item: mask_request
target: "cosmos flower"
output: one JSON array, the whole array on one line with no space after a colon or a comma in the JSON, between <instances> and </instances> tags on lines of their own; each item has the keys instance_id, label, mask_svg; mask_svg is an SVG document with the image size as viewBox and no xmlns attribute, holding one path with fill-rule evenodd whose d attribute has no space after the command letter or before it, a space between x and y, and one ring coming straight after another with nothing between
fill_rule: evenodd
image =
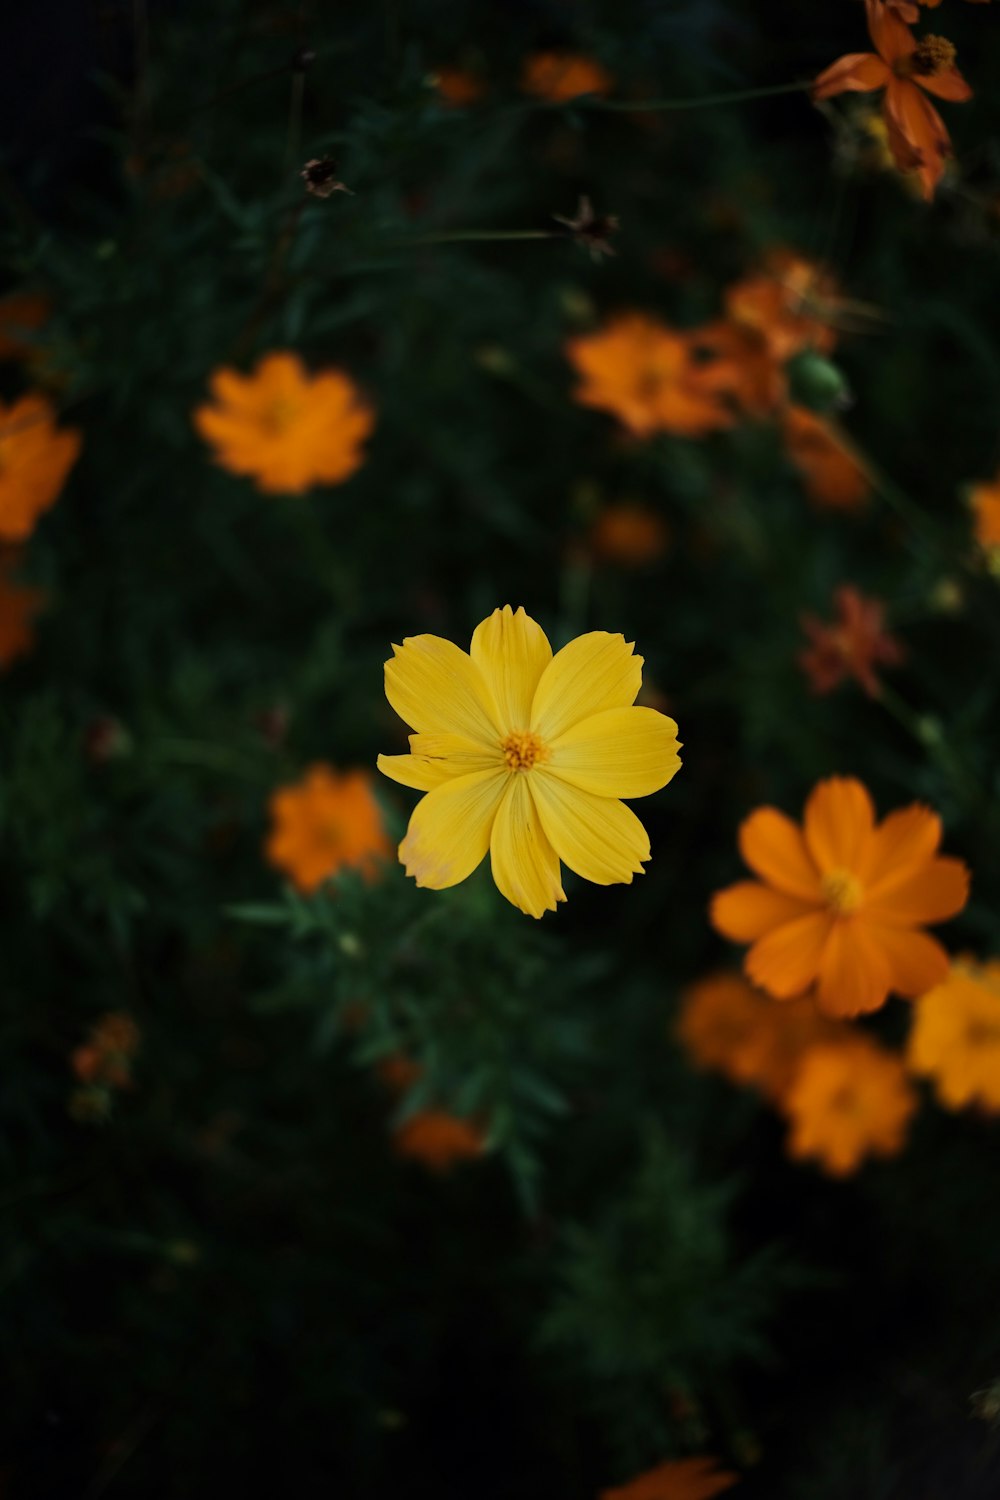
<instances>
[{"instance_id":1,"label":"cosmos flower","mask_svg":"<svg viewBox=\"0 0 1000 1500\"><path fill-rule=\"evenodd\" d=\"M505 606L476 627L468 654L449 641L430 635L406 638L385 667L386 697L401 718L413 727L409 755L379 755L378 768L398 782L427 793L415 808L398 855L419 886L442 890L466 879L490 853L493 877L502 894L523 911L537 918L564 899L559 861L595 884L630 883L651 853L643 825L620 799L646 796L666 785L680 767L675 721L652 709L633 706L641 684L642 661L622 636L597 631L576 638L554 655L542 628L523 611Z\"/></svg>"},{"instance_id":2,"label":"cosmos flower","mask_svg":"<svg viewBox=\"0 0 1000 1500\"><path fill-rule=\"evenodd\" d=\"M333 369L310 376L295 353L277 352L264 356L248 377L226 367L213 372L210 383L213 402L197 408L193 420L198 431L214 448L217 463L234 474L252 476L259 491L276 494L300 494L314 486L339 484L351 476L364 461L362 446L374 427L375 416L348 375Z\"/></svg>"},{"instance_id":3,"label":"cosmos flower","mask_svg":"<svg viewBox=\"0 0 1000 1500\"><path fill-rule=\"evenodd\" d=\"M57 428L55 410L46 396L36 392L27 394L7 407L0 401L0 540L19 542L31 535L40 516L54 504L80 452L81 440L78 431Z\"/></svg>"},{"instance_id":4,"label":"cosmos flower","mask_svg":"<svg viewBox=\"0 0 1000 1500\"><path fill-rule=\"evenodd\" d=\"M551 103L563 102L585 95L604 95L610 92L613 80L605 68L594 59L580 53L546 51L534 54L526 60L522 73L521 86L524 92Z\"/></svg>"},{"instance_id":5,"label":"cosmos flower","mask_svg":"<svg viewBox=\"0 0 1000 1500\"><path fill-rule=\"evenodd\" d=\"M868 1155L887 1157L897 1154L904 1147L908 1125L918 1102L899 1058L859 1032L843 1042L817 1045L806 1053L782 1106L791 1124L786 1148L791 1158L816 1160L830 1175L841 1177L852 1174Z\"/></svg>"},{"instance_id":6,"label":"cosmos flower","mask_svg":"<svg viewBox=\"0 0 1000 1500\"><path fill-rule=\"evenodd\" d=\"M362 769L341 773L328 765L318 764L310 768L298 783L277 789L270 801L272 828L265 847L269 863L286 873L300 892L309 894L342 869L358 869L367 880L376 877L380 862L392 852L373 791L371 773Z\"/></svg>"},{"instance_id":7,"label":"cosmos flower","mask_svg":"<svg viewBox=\"0 0 1000 1500\"><path fill-rule=\"evenodd\" d=\"M903 649L899 641L884 630L884 604L876 599L868 598L852 585L843 585L834 592L838 619L828 625L810 614L802 617L802 626L809 640L809 646L799 653L798 660L815 694L827 694L849 677L853 677L870 697L878 697L881 688L875 670L877 665L889 666L898 665L903 658Z\"/></svg>"},{"instance_id":8,"label":"cosmos flower","mask_svg":"<svg viewBox=\"0 0 1000 1500\"><path fill-rule=\"evenodd\" d=\"M739 846L745 861L761 879L741 882L714 896L710 917L717 930L734 941L752 944L743 963L748 978L780 1000L799 995L815 984L819 1008L834 1016L852 1016L879 1009L892 991L914 998L941 981L948 973L948 953L921 928L953 917L967 901L969 874L962 861L937 855L942 831L939 817L918 804L891 813L876 827L873 804L865 787L855 779L834 777L817 784L806 803L803 829L774 807L759 807L739 828Z\"/></svg>"},{"instance_id":9,"label":"cosmos flower","mask_svg":"<svg viewBox=\"0 0 1000 1500\"><path fill-rule=\"evenodd\" d=\"M932 1079L937 1097L946 1108L956 1110L974 1104L992 1113L1000 1113L1000 961L996 960L981 966L964 962L956 963L943 981L917 1000L907 1048L907 1063L912 1072Z\"/></svg>"}]
</instances>

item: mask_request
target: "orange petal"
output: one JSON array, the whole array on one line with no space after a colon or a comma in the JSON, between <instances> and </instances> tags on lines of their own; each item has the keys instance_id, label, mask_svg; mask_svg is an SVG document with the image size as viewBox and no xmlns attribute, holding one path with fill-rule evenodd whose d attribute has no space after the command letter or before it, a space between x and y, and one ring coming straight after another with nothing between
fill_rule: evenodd
<instances>
[{"instance_id":1,"label":"orange petal","mask_svg":"<svg viewBox=\"0 0 1000 1500\"><path fill-rule=\"evenodd\" d=\"M812 87L812 97L815 102L820 102L846 91L871 91L885 86L889 78L889 70L882 59L871 53L845 54L818 76Z\"/></svg>"},{"instance_id":2,"label":"orange petal","mask_svg":"<svg viewBox=\"0 0 1000 1500\"><path fill-rule=\"evenodd\" d=\"M869 795L862 783L852 778L832 777L817 784L806 803L804 818L805 840L813 859L821 872L843 869L854 872L867 857L869 844L874 828L874 809Z\"/></svg>"},{"instance_id":3,"label":"orange petal","mask_svg":"<svg viewBox=\"0 0 1000 1500\"><path fill-rule=\"evenodd\" d=\"M957 68L952 67L940 73L920 77L920 86L937 97L953 102L965 102L971 98L973 93L971 87Z\"/></svg>"},{"instance_id":4,"label":"orange petal","mask_svg":"<svg viewBox=\"0 0 1000 1500\"><path fill-rule=\"evenodd\" d=\"M944 981L950 969L949 955L936 939L921 931L883 926L865 921L864 924L871 938L888 962L891 990L909 998L917 998Z\"/></svg>"},{"instance_id":5,"label":"orange petal","mask_svg":"<svg viewBox=\"0 0 1000 1500\"><path fill-rule=\"evenodd\" d=\"M762 807L753 812L740 826L738 838L740 851L744 859L753 871L779 890L804 901L814 903L820 898L819 875L798 825L785 815L772 807Z\"/></svg>"},{"instance_id":6,"label":"orange petal","mask_svg":"<svg viewBox=\"0 0 1000 1500\"><path fill-rule=\"evenodd\" d=\"M866 0L866 10L870 36L881 58L890 69L902 58L908 56L915 50L916 41L906 23L881 0Z\"/></svg>"},{"instance_id":7,"label":"orange petal","mask_svg":"<svg viewBox=\"0 0 1000 1500\"><path fill-rule=\"evenodd\" d=\"M833 919L825 912L814 912L788 923L764 936L748 951L744 963L745 972L752 981L778 998L790 998L802 993L816 981L826 941Z\"/></svg>"},{"instance_id":8,"label":"orange petal","mask_svg":"<svg viewBox=\"0 0 1000 1500\"><path fill-rule=\"evenodd\" d=\"M916 84L909 80L892 76L885 94L885 116L889 131L889 144L900 170L911 170L915 165L919 173L925 197L930 200L943 173L945 160L951 155L951 145L946 126L931 102Z\"/></svg>"},{"instance_id":9,"label":"orange petal","mask_svg":"<svg viewBox=\"0 0 1000 1500\"><path fill-rule=\"evenodd\" d=\"M871 888L877 887L881 881L903 872L907 867L924 864L933 857L940 843L942 829L940 818L932 811L918 803L888 815L876 828L868 845L867 856L857 872L862 881Z\"/></svg>"},{"instance_id":10,"label":"orange petal","mask_svg":"<svg viewBox=\"0 0 1000 1500\"><path fill-rule=\"evenodd\" d=\"M738 942L754 942L768 932L808 914L814 906L757 882L748 881L737 883L715 895L710 906L710 919L716 930L729 939Z\"/></svg>"},{"instance_id":11,"label":"orange petal","mask_svg":"<svg viewBox=\"0 0 1000 1500\"><path fill-rule=\"evenodd\" d=\"M874 922L894 927L909 927L946 921L966 906L969 888L969 871L961 860L948 857L937 857L918 868L912 868L899 878L887 878L867 891L863 907L864 917Z\"/></svg>"},{"instance_id":12,"label":"orange petal","mask_svg":"<svg viewBox=\"0 0 1000 1500\"><path fill-rule=\"evenodd\" d=\"M848 919L833 922L822 956L816 997L819 1008L827 1014L840 1017L849 1017L877 1010L886 1002L891 985L890 961L863 923Z\"/></svg>"}]
</instances>

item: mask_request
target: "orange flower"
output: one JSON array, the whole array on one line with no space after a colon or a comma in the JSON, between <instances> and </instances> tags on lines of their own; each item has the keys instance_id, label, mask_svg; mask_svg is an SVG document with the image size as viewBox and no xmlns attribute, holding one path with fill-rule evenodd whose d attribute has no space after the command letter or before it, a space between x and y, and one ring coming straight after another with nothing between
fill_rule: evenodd
<instances>
[{"instance_id":1,"label":"orange flower","mask_svg":"<svg viewBox=\"0 0 1000 1500\"><path fill-rule=\"evenodd\" d=\"M403 1093L413 1085L421 1075L423 1070L417 1062L401 1053L395 1053L382 1058L375 1064L375 1070L379 1079L387 1089L395 1093Z\"/></svg>"},{"instance_id":2,"label":"orange flower","mask_svg":"<svg viewBox=\"0 0 1000 1500\"><path fill-rule=\"evenodd\" d=\"M815 1158L830 1175L845 1176L854 1172L867 1155L888 1156L897 1154L904 1147L908 1125L918 1102L899 1059L859 1032L843 1043L818 1045L806 1054L783 1105L791 1126L787 1146L788 1154L795 1159Z\"/></svg>"},{"instance_id":3,"label":"orange flower","mask_svg":"<svg viewBox=\"0 0 1000 1500\"><path fill-rule=\"evenodd\" d=\"M830 424L807 408L791 406L785 413L784 430L789 459L801 474L808 495L816 504L833 509L855 510L864 505L870 494L870 481Z\"/></svg>"},{"instance_id":4,"label":"orange flower","mask_svg":"<svg viewBox=\"0 0 1000 1500\"><path fill-rule=\"evenodd\" d=\"M897 12L881 0L865 0L870 35L877 52L845 55L823 72L813 84L813 98L819 102L846 91L866 92L884 88L883 107L891 150L900 171L917 171L925 199L930 200L943 173L946 158L951 154L951 144L945 124L926 94L956 102L967 101L973 93L955 65L955 47L945 38L927 34L918 41Z\"/></svg>"},{"instance_id":5,"label":"orange flower","mask_svg":"<svg viewBox=\"0 0 1000 1500\"><path fill-rule=\"evenodd\" d=\"M837 1040L846 1027L819 1014L812 998L807 996L778 1006L739 975L720 973L699 982L686 991L676 1032L697 1067L719 1072L737 1084L756 1088L773 1102L783 1099L806 1050L821 1041Z\"/></svg>"},{"instance_id":6,"label":"orange flower","mask_svg":"<svg viewBox=\"0 0 1000 1500\"><path fill-rule=\"evenodd\" d=\"M646 438L659 430L693 438L733 424L733 415L720 398L718 373L699 362L691 336L672 329L642 314L625 314L613 320L597 332L570 340L566 347L567 356L582 379L573 396L579 404L614 413L635 435Z\"/></svg>"},{"instance_id":7,"label":"orange flower","mask_svg":"<svg viewBox=\"0 0 1000 1500\"><path fill-rule=\"evenodd\" d=\"M309 894L342 869L359 869L367 880L375 878L381 860L393 853L373 791L374 778L366 769L341 773L321 763L310 768L298 783L278 789L271 798L272 830L265 847L269 863L286 873L300 892Z\"/></svg>"},{"instance_id":8,"label":"orange flower","mask_svg":"<svg viewBox=\"0 0 1000 1500\"><path fill-rule=\"evenodd\" d=\"M741 882L717 894L711 904L711 920L716 929L733 941L752 944L743 963L749 979L779 999L792 998L817 983L817 1003L827 1014L849 1017L881 1008L891 991L913 998L943 980L950 964L944 948L920 928L952 918L967 901L969 875L961 860L936 856L942 830L938 816L918 804L891 813L876 828L870 795L857 779L833 777L817 784L805 805L803 830L773 806L756 809L739 827L739 845L744 859L762 880Z\"/></svg>"},{"instance_id":9,"label":"orange flower","mask_svg":"<svg viewBox=\"0 0 1000 1500\"><path fill-rule=\"evenodd\" d=\"M816 694L829 693L848 677L853 677L870 697L879 697L880 686L875 670L876 665L894 666L903 659L904 652L900 642L884 630L884 606L881 601L866 597L852 585L843 585L833 594L839 618L829 626L810 614L802 617L802 625L811 645L799 653L798 660Z\"/></svg>"},{"instance_id":10,"label":"orange flower","mask_svg":"<svg viewBox=\"0 0 1000 1500\"><path fill-rule=\"evenodd\" d=\"M91 1027L88 1043L76 1049L71 1056L71 1067L78 1079L87 1084L124 1089L131 1085L131 1059L138 1050L140 1033L133 1019L124 1013L108 1013Z\"/></svg>"},{"instance_id":11,"label":"orange flower","mask_svg":"<svg viewBox=\"0 0 1000 1500\"><path fill-rule=\"evenodd\" d=\"M410 1116L394 1132L394 1150L402 1157L418 1161L434 1172L444 1173L459 1162L478 1158L484 1154L486 1147L484 1134L470 1121L450 1114L442 1110L427 1110Z\"/></svg>"},{"instance_id":12,"label":"orange flower","mask_svg":"<svg viewBox=\"0 0 1000 1500\"><path fill-rule=\"evenodd\" d=\"M730 287L726 294L726 311L732 322L761 336L774 360L783 363L806 348L828 355L835 346L837 337L833 324L838 308L835 283L813 263L788 248L776 248L768 253L761 268Z\"/></svg>"},{"instance_id":13,"label":"orange flower","mask_svg":"<svg viewBox=\"0 0 1000 1500\"><path fill-rule=\"evenodd\" d=\"M47 397L39 393L28 393L6 408L0 401L0 540L21 541L30 536L40 515L54 504L80 451L81 439L76 430L61 430L56 427L55 412Z\"/></svg>"},{"instance_id":14,"label":"orange flower","mask_svg":"<svg viewBox=\"0 0 1000 1500\"><path fill-rule=\"evenodd\" d=\"M441 101L454 108L464 108L476 103L484 97L486 90L483 80L467 69L446 66L435 69L432 80L435 89Z\"/></svg>"},{"instance_id":15,"label":"orange flower","mask_svg":"<svg viewBox=\"0 0 1000 1500\"><path fill-rule=\"evenodd\" d=\"M603 1491L599 1500L710 1500L739 1483L739 1475L718 1469L718 1462L714 1457L700 1456L679 1460L669 1460L638 1476L621 1486Z\"/></svg>"},{"instance_id":16,"label":"orange flower","mask_svg":"<svg viewBox=\"0 0 1000 1500\"><path fill-rule=\"evenodd\" d=\"M991 482L974 486L970 493L970 501L974 514L974 530L976 541L983 552L990 570L1000 573L1000 479Z\"/></svg>"},{"instance_id":17,"label":"orange flower","mask_svg":"<svg viewBox=\"0 0 1000 1500\"><path fill-rule=\"evenodd\" d=\"M660 558L666 549L669 534L665 521L654 511L644 506L629 502L603 508L590 533L591 548L597 556L626 567L637 567Z\"/></svg>"},{"instance_id":18,"label":"orange flower","mask_svg":"<svg viewBox=\"0 0 1000 1500\"><path fill-rule=\"evenodd\" d=\"M0 360L8 361L23 358L34 351L34 344L30 336L46 323L51 310L50 301L43 293L23 290L11 294L0 300Z\"/></svg>"},{"instance_id":19,"label":"orange flower","mask_svg":"<svg viewBox=\"0 0 1000 1500\"><path fill-rule=\"evenodd\" d=\"M992 1113L1000 1113L1000 961L995 960L982 966L957 962L943 982L917 1000L907 1051L907 1061L911 1072L934 1078L937 1097L946 1108L957 1110L973 1103Z\"/></svg>"},{"instance_id":20,"label":"orange flower","mask_svg":"<svg viewBox=\"0 0 1000 1500\"><path fill-rule=\"evenodd\" d=\"M697 329L691 337L696 358L706 362L698 367L702 381L710 380L716 393L728 397L735 408L754 418L771 418L786 401L787 383L783 367L776 359L767 339L761 331L739 322L722 320Z\"/></svg>"},{"instance_id":21,"label":"orange flower","mask_svg":"<svg viewBox=\"0 0 1000 1500\"><path fill-rule=\"evenodd\" d=\"M0 670L5 669L19 656L27 653L33 645L33 620L44 605L45 596L40 590L16 585L11 580L14 562L12 558L0 558Z\"/></svg>"},{"instance_id":22,"label":"orange flower","mask_svg":"<svg viewBox=\"0 0 1000 1500\"><path fill-rule=\"evenodd\" d=\"M564 102L583 95L605 95L610 92L613 81L610 75L598 61L584 55L568 52L547 51L534 54L526 60L522 73L521 86L523 91L549 102Z\"/></svg>"},{"instance_id":23,"label":"orange flower","mask_svg":"<svg viewBox=\"0 0 1000 1500\"><path fill-rule=\"evenodd\" d=\"M265 493L298 494L317 484L335 484L345 481L363 462L362 444L374 427L374 413L362 400L353 380L338 370L327 370L311 378L295 353L279 352L263 356L250 377L224 367L212 373L210 385L215 404L199 407L193 415L198 432L215 447L217 463L234 474L254 476L258 489Z\"/></svg>"}]
</instances>

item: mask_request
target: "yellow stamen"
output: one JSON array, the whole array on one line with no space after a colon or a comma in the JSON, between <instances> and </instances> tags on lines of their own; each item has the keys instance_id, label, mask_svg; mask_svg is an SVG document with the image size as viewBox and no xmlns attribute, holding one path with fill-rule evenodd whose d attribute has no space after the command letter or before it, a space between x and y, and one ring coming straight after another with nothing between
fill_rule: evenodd
<instances>
[{"instance_id":1,"label":"yellow stamen","mask_svg":"<svg viewBox=\"0 0 1000 1500\"><path fill-rule=\"evenodd\" d=\"M896 65L897 76L906 77L933 77L948 71L955 65L956 49L948 39L937 35L930 34L922 38L912 53L900 60Z\"/></svg>"},{"instance_id":2,"label":"yellow stamen","mask_svg":"<svg viewBox=\"0 0 1000 1500\"><path fill-rule=\"evenodd\" d=\"M536 764L549 760L551 752L540 737L531 731L517 731L509 733L501 743L507 767L512 771L531 770Z\"/></svg>"},{"instance_id":3,"label":"yellow stamen","mask_svg":"<svg viewBox=\"0 0 1000 1500\"><path fill-rule=\"evenodd\" d=\"M827 905L839 916L846 916L854 912L861 903L863 891L860 881L850 872L844 869L838 869L829 872L822 877L822 892Z\"/></svg>"}]
</instances>

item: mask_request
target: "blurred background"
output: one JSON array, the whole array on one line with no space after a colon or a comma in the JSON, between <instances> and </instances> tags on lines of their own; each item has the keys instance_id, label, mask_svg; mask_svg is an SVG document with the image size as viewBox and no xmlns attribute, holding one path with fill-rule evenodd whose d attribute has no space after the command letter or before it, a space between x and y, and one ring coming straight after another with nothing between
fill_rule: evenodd
<instances>
[{"instance_id":1,"label":"blurred background","mask_svg":"<svg viewBox=\"0 0 1000 1500\"><path fill-rule=\"evenodd\" d=\"M993 1500L1000 1493L997 1126L987 1107L946 1110L922 1082L906 1145L841 1177L788 1155L784 1111L679 1021L706 975L739 973L740 951L711 930L710 896L741 877L738 823L765 802L796 818L817 779L858 776L882 813L921 800L973 874L971 902L941 936L953 954L1000 952L999 567L980 498L1000 465L1000 159L997 7L946 0L923 27L953 40L974 99L942 106L956 149L931 204L893 164L875 94L810 103L807 83L842 54L868 50L864 8L853 0L644 0L315 3L47 0L3 20L0 346L0 911L3 1401L0 1494L8 1497L247 1494L593 1498L661 1464L710 1454L749 1500ZM558 647L587 630L621 631L645 659L642 701L677 718L685 765L670 787L637 805L654 853L641 880L605 889L566 875L567 904L537 923L503 901L485 868L451 892L418 891L393 857L416 796L373 772L376 754L407 749L381 677L392 643L428 631L467 647L473 627L502 604L523 605ZM265 482L239 416L277 352L305 383L333 370L360 428L285 491ZM622 412L639 347L608 367L604 397L582 400L581 349L627 313L665 331L711 416L694 430ZM830 637L844 584L882 611L860 647ZM902 1056L911 1007L898 997L858 1029ZM667 1479L634 1500L698 1500L721 1491ZM819 630L827 667L802 659Z\"/></svg>"}]
</instances>

